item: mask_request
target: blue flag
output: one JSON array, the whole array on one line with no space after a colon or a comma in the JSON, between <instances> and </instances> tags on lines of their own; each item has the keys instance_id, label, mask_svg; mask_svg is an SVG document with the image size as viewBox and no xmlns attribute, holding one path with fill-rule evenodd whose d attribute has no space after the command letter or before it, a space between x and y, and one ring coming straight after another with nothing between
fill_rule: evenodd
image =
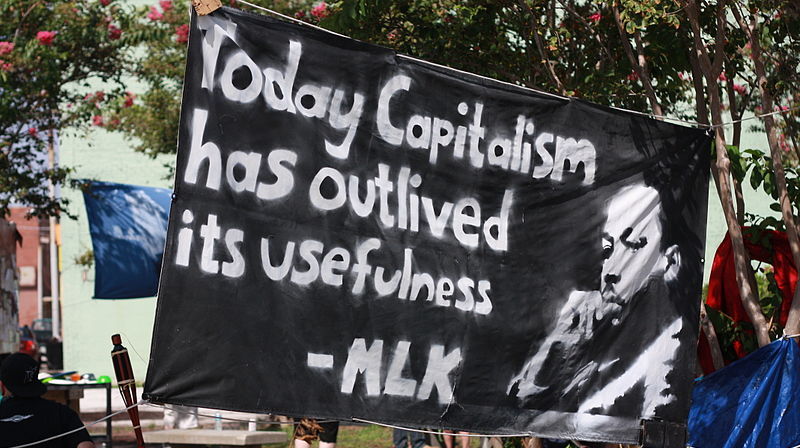
<instances>
[{"instance_id":1,"label":"blue flag","mask_svg":"<svg viewBox=\"0 0 800 448\"><path fill-rule=\"evenodd\" d=\"M693 392L688 424L689 434L689 445L696 448L725 447L735 448L778 447L794 447L800 444L800 408L797 403L800 398L800 349L794 339L776 341L714 373L698 380Z\"/></svg>"},{"instance_id":2,"label":"blue flag","mask_svg":"<svg viewBox=\"0 0 800 448\"><path fill-rule=\"evenodd\" d=\"M168 189L91 181L83 191L87 212L95 259L95 286L94 299L118 299L156 296L160 269L164 247L172 192Z\"/></svg>"}]
</instances>

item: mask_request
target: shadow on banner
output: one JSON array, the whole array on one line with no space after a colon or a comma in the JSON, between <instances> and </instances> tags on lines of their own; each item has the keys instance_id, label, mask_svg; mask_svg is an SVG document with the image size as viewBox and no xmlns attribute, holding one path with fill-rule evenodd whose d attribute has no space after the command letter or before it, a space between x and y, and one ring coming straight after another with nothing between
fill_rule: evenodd
<instances>
[{"instance_id":1,"label":"shadow on banner","mask_svg":"<svg viewBox=\"0 0 800 448\"><path fill-rule=\"evenodd\" d=\"M147 187L105 182L89 181L83 192L89 223L95 261L95 299L120 299L156 296L162 256L164 248L171 197L171 189Z\"/></svg>"},{"instance_id":2,"label":"shadow on banner","mask_svg":"<svg viewBox=\"0 0 800 448\"><path fill-rule=\"evenodd\" d=\"M698 380L693 391L691 409L688 421L689 445L696 448L723 447L794 447L800 445L800 409L797 404L800 393L800 349L795 341L787 339L776 341L714 373Z\"/></svg>"}]
</instances>

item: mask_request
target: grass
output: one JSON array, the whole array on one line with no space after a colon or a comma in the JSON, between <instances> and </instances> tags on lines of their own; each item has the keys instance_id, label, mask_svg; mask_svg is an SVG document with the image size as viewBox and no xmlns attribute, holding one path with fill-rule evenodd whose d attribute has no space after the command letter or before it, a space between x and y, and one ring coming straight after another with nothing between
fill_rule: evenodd
<instances>
[{"instance_id":1,"label":"grass","mask_svg":"<svg viewBox=\"0 0 800 448\"><path fill-rule=\"evenodd\" d=\"M336 448L390 448L392 445L392 429L374 425L358 426L341 425L339 429ZM281 428L287 435L289 440L292 440L294 428L292 425L286 425ZM313 441L311 447L318 448L319 441ZM289 446L292 446L290 442Z\"/></svg>"},{"instance_id":2,"label":"grass","mask_svg":"<svg viewBox=\"0 0 800 448\"><path fill-rule=\"evenodd\" d=\"M392 429L376 425L340 425L336 446L338 448L393 448L392 435ZM481 446L481 439L477 438L470 438L470 448L477 448ZM293 426L285 426L281 429L286 432L289 440L292 441L293 431ZM311 443L313 448L318 448L318 440ZM432 440L428 443L436 447L436 442ZM287 446L293 446L291 443ZM274 448L278 445L272 445ZM429 436L433 438L436 436Z\"/></svg>"}]
</instances>

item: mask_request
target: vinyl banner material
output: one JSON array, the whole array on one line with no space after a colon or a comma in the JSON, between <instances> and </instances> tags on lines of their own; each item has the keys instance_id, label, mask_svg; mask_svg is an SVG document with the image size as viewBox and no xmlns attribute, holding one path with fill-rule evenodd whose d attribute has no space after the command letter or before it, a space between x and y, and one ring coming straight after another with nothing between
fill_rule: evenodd
<instances>
[{"instance_id":1,"label":"vinyl banner material","mask_svg":"<svg viewBox=\"0 0 800 448\"><path fill-rule=\"evenodd\" d=\"M181 119L176 178L145 396L152 401L239 410L497 433L529 433L582 439L638 442L642 418L684 425L694 370L705 226L709 140L706 133L575 100L548 95L396 55L393 51L321 31L225 8L192 21Z\"/></svg>"},{"instance_id":2,"label":"vinyl banner material","mask_svg":"<svg viewBox=\"0 0 800 448\"><path fill-rule=\"evenodd\" d=\"M166 235L168 213L170 209L171 193L169 189L105 182L87 181L83 193L89 224L95 263L94 299L118 299L152 297L156 295Z\"/></svg>"}]
</instances>

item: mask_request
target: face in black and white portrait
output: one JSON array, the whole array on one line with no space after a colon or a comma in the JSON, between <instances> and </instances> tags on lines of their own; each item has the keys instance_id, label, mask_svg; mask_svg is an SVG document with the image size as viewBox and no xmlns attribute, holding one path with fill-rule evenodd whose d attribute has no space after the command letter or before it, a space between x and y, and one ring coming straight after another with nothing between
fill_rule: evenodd
<instances>
[{"instance_id":1,"label":"face in black and white portrait","mask_svg":"<svg viewBox=\"0 0 800 448\"><path fill-rule=\"evenodd\" d=\"M658 190L640 183L622 187L608 202L606 209L606 218L600 231L603 257L599 291L573 291L559 312L554 328L520 372L509 382L508 393L520 399L535 401L537 395L549 389L548 381L539 374L553 350L570 355L584 356L586 349L581 347L598 333L621 325L634 300L649 300L654 298L641 296L641 291L648 290L654 283L663 286L677 275L680 265L680 257L677 245L666 246L662 240L663 210ZM598 384L593 378L604 365L619 364L619 360L587 359L563 393L572 393L590 384ZM665 338L671 339L674 330Z\"/></svg>"},{"instance_id":2,"label":"face in black and white portrait","mask_svg":"<svg viewBox=\"0 0 800 448\"><path fill-rule=\"evenodd\" d=\"M609 202L607 212L608 217L603 228L602 239L604 261L602 266L600 282L600 291L604 300L623 305L629 301L637 291L641 289L650 277L676 269L678 246L671 246L665 250L662 249L662 208L657 191L653 188L638 184L623 189Z\"/></svg>"}]
</instances>

